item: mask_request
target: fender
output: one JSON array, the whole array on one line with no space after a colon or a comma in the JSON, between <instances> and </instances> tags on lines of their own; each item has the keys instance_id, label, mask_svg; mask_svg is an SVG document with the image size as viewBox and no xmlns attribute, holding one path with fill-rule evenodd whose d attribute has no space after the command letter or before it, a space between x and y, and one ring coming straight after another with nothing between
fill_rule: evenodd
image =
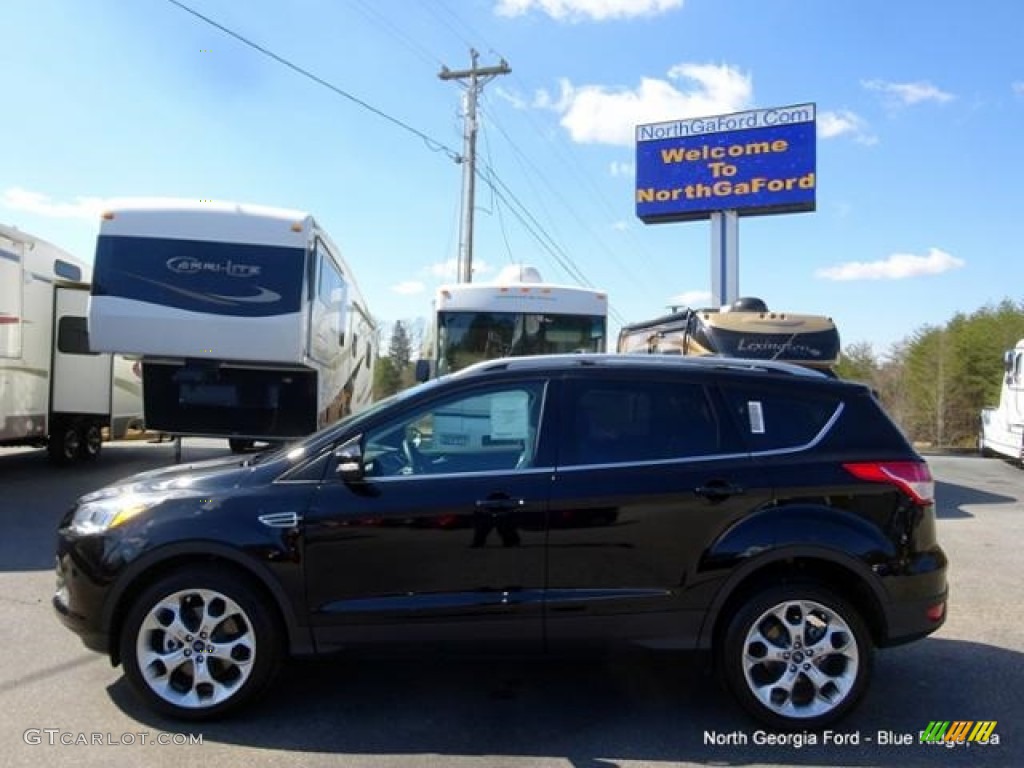
<instances>
[{"instance_id":1,"label":"fender","mask_svg":"<svg viewBox=\"0 0 1024 768\"><path fill-rule=\"evenodd\" d=\"M291 655L312 654L314 650L311 631L308 626L300 624L292 609L293 604L279 580L272 575L266 565L238 550L222 543L206 540L196 540L166 545L145 553L127 566L111 589L103 608L101 625L110 637L111 660L116 660L116 638L110 635L114 619L115 610L121 603L127 589L135 585L142 574L174 559L192 556L204 558L220 558L230 562L255 579L269 591L285 623L288 647Z\"/></svg>"},{"instance_id":2,"label":"fender","mask_svg":"<svg viewBox=\"0 0 1024 768\"><path fill-rule=\"evenodd\" d=\"M723 533L704 553L697 568L697 577L713 577L715 571L724 569L730 574L721 585L710 605L698 639L698 648L711 648L713 630L724 605L740 584L754 572L773 564L799 558L823 561L843 568L868 587L884 614L890 600L874 568L885 565L899 556L895 547L880 530L852 513L817 504L791 504L764 509L739 521Z\"/></svg>"}]
</instances>

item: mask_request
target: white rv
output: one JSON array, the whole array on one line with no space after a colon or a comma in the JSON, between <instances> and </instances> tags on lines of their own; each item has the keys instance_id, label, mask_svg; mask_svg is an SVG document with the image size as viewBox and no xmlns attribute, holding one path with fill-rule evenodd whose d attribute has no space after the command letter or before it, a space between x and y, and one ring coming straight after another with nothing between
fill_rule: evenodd
<instances>
[{"instance_id":1,"label":"white rv","mask_svg":"<svg viewBox=\"0 0 1024 768\"><path fill-rule=\"evenodd\" d=\"M132 361L108 354L98 354L91 350L87 331L88 267L52 244L12 228L0 225L0 445L47 446L52 460L59 464L95 458L101 450L104 427L113 439L122 438L129 427L142 423L141 377Z\"/></svg>"},{"instance_id":2,"label":"white rv","mask_svg":"<svg viewBox=\"0 0 1024 768\"><path fill-rule=\"evenodd\" d=\"M503 357L576 352L602 352L606 350L608 302L606 292L545 282L535 267L512 265L505 268L493 283L469 283L442 285L437 290L431 327L416 373L419 381L459 370L479 361Z\"/></svg>"},{"instance_id":3,"label":"white rv","mask_svg":"<svg viewBox=\"0 0 1024 768\"><path fill-rule=\"evenodd\" d=\"M351 271L327 233L307 213L249 205L193 201L138 201L104 213L99 231L89 312L89 332L95 348L141 356L147 428L175 435L225 436L234 450L244 450L255 440L280 440L305 436L372 401L372 371L376 355L376 328Z\"/></svg>"},{"instance_id":4,"label":"white rv","mask_svg":"<svg viewBox=\"0 0 1024 768\"><path fill-rule=\"evenodd\" d=\"M997 407L986 407L982 410L978 446L981 453L987 456L998 456L1018 462L1024 461L1024 339L1020 339L1014 348L1004 354L1004 376Z\"/></svg>"}]
</instances>

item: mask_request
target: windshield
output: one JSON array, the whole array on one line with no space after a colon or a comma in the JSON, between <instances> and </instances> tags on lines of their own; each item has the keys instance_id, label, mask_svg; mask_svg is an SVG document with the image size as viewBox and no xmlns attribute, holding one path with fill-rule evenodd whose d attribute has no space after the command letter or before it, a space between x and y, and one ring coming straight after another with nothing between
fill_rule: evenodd
<instances>
[{"instance_id":1,"label":"windshield","mask_svg":"<svg viewBox=\"0 0 1024 768\"><path fill-rule=\"evenodd\" d=\"M439 318L437 371L442 374L456 371L481 361L503 357L580 352L604 352L606 344L606 319L599 315L577 315L481 312L441 312Z\"/></svg>"}]
</instances>

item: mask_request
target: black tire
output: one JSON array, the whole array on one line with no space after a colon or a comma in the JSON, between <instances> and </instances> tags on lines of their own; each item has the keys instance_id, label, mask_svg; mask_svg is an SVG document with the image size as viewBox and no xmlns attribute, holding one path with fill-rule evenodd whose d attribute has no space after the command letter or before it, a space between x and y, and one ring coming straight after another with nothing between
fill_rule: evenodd
<instances>
[{"instance_id":1,"label":"black tire","mask_svg":"<svg viewBox=\"0 0 1024 768\"><path fill-rule=\"evenodd\" d=\"M94 423L84 424L79 428L80 436L79 453L78 458L85 461L91 461L96 459L100 455L102 448L102 429L98 424Z\"/></svg>"},{"instance_id":2,"label":"black tire","mask_svg":"<svg viewBox=\"0 0 1024 768\"><path fill-rule=\"evenodd\" d=\"M82 439L81 433L73 421L62 419L56 419L51 429L47 444L48 455L51 462L58 466L67 466L80 458L80 451Z\"/></svg>"},{"instance_id":3,"label":"black tire","mask_svg":"<svg viewBox=\"0 0 1024 768\"><path fill-rule=\"evenodd\" d=\"M244 577L215 566L189 567L160 578L134 599L121 629L120 648L125 676L139 697L156 712L181 720L200 721L218 718L247 704L270 684L281 662L282 633L262 598ZM148 652L153 658L143 668L139 655ZM204 679L197 682L197 671Z\"/></svg>"},{"instance_id":4,"label":"black tire","mask_svg":"<svg viewBox=\"0 0 1024 768\"><path fill-rule=\"evenodd\" d=\"M253 449L255 440L236 438L229 438L228 442L230 450L234 453L245 453L250 451Z\"/></svg>"},{"instance_id":5,"label":"black tire","mask_svg":"<svg viewBox=\"0 0 1024 768\"><path fill-rule=\"evenodd\" d=\"M995 455L986 445L983 434L979 433L977 440L977 449L979 454L984 458L991 458Z\"/></svg>"},{"instance_id":6,"label":"black tire","mask_svg":"<svg viewBox=\"0 0 1024 768\"><path fill-rule=\"evenodd\" d=\"M862 618L850 604L821 585L808 584L774 587L755 594L742 605L730 621L716 651L717 666L725 684L743 707L757 720L775 729L818 729L837 722L855 707L865 692L871 672L873 650L870 635Z\"/></svg>"}]
</instances>

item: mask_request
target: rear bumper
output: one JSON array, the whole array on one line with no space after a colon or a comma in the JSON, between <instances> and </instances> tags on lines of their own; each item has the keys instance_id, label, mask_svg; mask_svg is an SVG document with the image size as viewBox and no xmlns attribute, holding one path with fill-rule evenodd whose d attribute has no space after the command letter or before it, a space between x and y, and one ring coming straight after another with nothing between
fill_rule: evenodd
<instances>
[{"instance_id":1,"label":"rear bumper","mask_svg":"<svg viewBox=\"0 0 1024 768\"><path fill-rule=\"evenodd\" d=\"M948 603L947 564L945 555L940 548L936 547L930 551L920 553L903 563L902 574L885 580L890 600L885 607L886 626L884 636L880 638L878 644L883 647L904 644L928 635L939 629L945 623Z\"/></svg>"},{"instance_id":2,"label":"rear bumper","mask_svg":"<svg viewBox=\"0 0 1024 768\"><path fill-rule=\"evenodd\" d=\"M878 644L884 648L911 642L926 636L936 631L946 622L948 590L943 591L929 598L915 601L904 601L890 607L887 618L887 636ZM941 614L935 619L935 615L941 605Z\"/></svg>"}]
</instances>

